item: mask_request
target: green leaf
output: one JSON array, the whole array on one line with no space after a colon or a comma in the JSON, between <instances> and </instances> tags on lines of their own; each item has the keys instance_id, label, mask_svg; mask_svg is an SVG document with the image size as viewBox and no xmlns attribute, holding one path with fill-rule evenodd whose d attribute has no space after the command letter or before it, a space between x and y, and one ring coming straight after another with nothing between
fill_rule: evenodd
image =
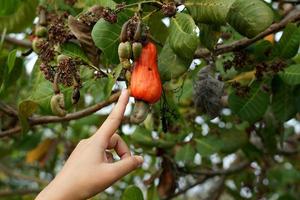
<instances>
[{"instance_id":1,"label":"green leaf","mask_svg":"<svg viewBox=\"0 0 300 200\"><path fill-rule=\"evenodd\" d=\"M16 49L12 51L9 53L7 60L8 72L9 73L10 73L15 65L16 57L17 50Z\"/></svg>"},{"instance_id":2,"label":"green leaf","mask_svg":"<svg viewBox=\"0 0 300 200\"><path fill-rule=\"evenodd\" d=\"M7 77L8 69L7 65L3 62L2 63L0 59L0 90L1 88L1 87L4 82L6 77Z\"/></svg>"},{"instance_id":3,"label":"green leaf","mask_svg":"<svg viewBox=\"0 0 300 200\"><path fill-rule=\"evenodd\" d=\"M212 25L201 24L199 25L200 31L200 41L202 45L203 45L210 50L213 50L218 41L220 37L221 29L220 31L220 26Z\"/></svg>"},{"instance_id":4,"label":"green leaf","mask_svg":"<svg viewBox=\"0 0 300 200\"><path fill-rule=\"evenodd\" d=\"M196 21L200 23L215 24L225 24L226 22L226 17L230 7L235 0L187 0L184 5L185 5L192 16L195 20Z\"/></svg>"},{"instance_id":5,"label":"green leaf","mask_svg":"<svg viewBox=\"0 0 300 200\"><path fill-rule=\"evenodd\" d=\"M227 21L235 30L241 34L250 38L254 37L266 29L272 24L274 16L272 9L266 5L266 3L260 0L235 0L231 6L227 16Z\"/></svg>"},{"instance_id":6,"label":"green leaf","mask_svg":"<svg viewBox=\"0 0 300 200\"><path fill-rule=\"evenodd\" d=\"M153 14L149 17L148 24L150 31L151 35L157 40L161 43L164 44L166 40L169 33L169 29L166 26L162 21L162 20L164 17L164 15L160 12L155 12L157 13Z\"/></svg>"},{"instance_id":7,"label":"green leaf","mask_svg":"<svg viewBox=\"0 0 300 200\"><path fill-rule=\"evenodd\" d=\"M61 53L65 55L69 56L73 58L78 58L84 61L85 63L90 64L92 64L91 63L87 56L80 46L76 44L71 42L66 42L68 43L64 43L61 47Z\"/></svg>"},{"instance_id":8,"label":"green leaf","mask_svg":"<svg viewBox=\"0 0 300 200\"><path fill-rule=\"evenodd\" d=\"M229 97L229 106L232 111L236 114L243 120L245 120L251 123L255 122L260 119L263 116L267 109L270 100L269 97L270 95L266 92L261 89L261 85L257 82L255 82L251 87L250 92L246 97L242 97L235 94L235 92L231 93Z\"/></svg>"},{"instance_id":9,"label":"green leaf","mask_svg":"<svg viewBox=\"0 0 300 200\"><path fill-rule=\"evenodd\" d=\"M300 40L300 27L296 27L298 26L294 24L288 24L284 31L282 36L279 42L275 45L274 52L275 55L285 59L288 59L294 57L297 53L299 48Z\"/></svg>"},{"instance_id":10,"label":"green leaf","mask_svg":"<svg viewBox=\"0 0 300 200\"><path fill-rule=\"evenodd\" d=\"M19 117L22 128L23 133L26 133L29 129L28 119L27 118L29 117L37 110L38 106L35 102L28 100L24 100L26 101L22 101L19 105L19 110L18 108L19 113Z\"/></svg>"},{"instance_id":11,"label":"green leaf","mask_svg":"<svg viewBox=\"0 0 300 200\"><path fill-rule=\"evenodd\" d=\"M176 152L175 159L177 161L181 161L185 163L190 163L194 161L195 154L196 154L195 148L190 144L185 144L185 145L180 147L178 151Z\"/></svg>"},{"instance_id":12,"label":"green leaf","mask_svg":"<svg viewBox=\"0 0 300 200\"><path fill-rule=\"evenodd\" d=\"M0 3L0 16L10 15L11 14L15 12L18 7L20 2L22 1L18 0L1 0Z\"/></svg>"},{"instance_id":13,"label":"green leaf","mask_svg":"<svg viewBox=\"0 0 300 200\"><path fill-rule=\"evenodd\" d=\"M122 196L121 200L144 200L143 194L141 190L138 187L134 186L128 186L125 190L123 194L122 195Z\"/></svg>"},{"instance_id":14,"label":"green leaf","mask_svg":"<svg viewBox=\"0 0 300 200\"><path fill-rule=\"evenodd\" d=\"M33 20L36 15L35 11L39 1L37 0L23 0L16 5L15 12L9 14L4 16L5 15L0 16L0 32L6 28L8 33L9 32L19 32L23 30L25 28L32 23ZM7 1L6 3L10 2L10 4L15 2L14 1L8 0L0 0L3 1Z\"/></svg>"},{"instance_id":15,"label":"green leaf","mask_svg":"<svg viewBox=\"0 0 300 200\"><path fill-rule=\"evenodd\" d=\"M172 49L169 44L168 40L167 40L158 58L158 66L161 78L164 81L169 81L169 80L177 78L186 72L189 68L192 61L192 59L185 59L178 56Z\"/></svg>"},{"instance_id":16,"label":"green leaf","mask_svg":"<svg viewBox=\"0 0 300 200\"><path fill-rule=\"evenodd\" d=\"M197 28L193 19L190 15L182 13L176 14L176 18L172 18L170 29L169 43L171 47L178 56L189 59L193 59L194 53L198 46L199 42L199 40L197 36L196 29Z\"/></svg>"},{"instance_id":17,"label":"green leaf","mask_svg":"<svg viewBox=\"0 0 300 200\"><path fill-rule=\"evenodd\" d=\"M297 113L295 101L296 103L295 97L293 94L294 88L285 84L283 81L279 80L275 83L276 85L273 90L272 103L271 107L273 112L275 116L280 122L284 122L290 119Z\"/></svg>"},{"instance_id":18,"label":"green leaf","mask_svg":"<svg viewBox=\"0 0 300 200\"><path fill-rule=\"evenodd\" d=\"M205 137L195 139L197 152L203 157L206 157L211 155L215 153L231 153L244 146L247 142L247 136L244 131L233 130L229 130L231 131L224 130L221 135L218 136L214 135L209 135Z\"/></svg>"},{"instance_id":19,"label":"green leaf","mask_svg":"<svg viewBox=\"0 0 300 200\"><path fill-rule=\"evenodd\" d=\"M197 152L203 157L206 157L211 155L217 152L218 150L213 143L215 142L213 141L212 141L208 138L204 138L202 139L195 139Z\"/></svg>"},{"instance_id":20,"label":"green leaf","mask_svg":"<svg viewBox=\"0 0 300 200\"><path fill-rule=\"evenodd\" d=\"M82 2L86 4L84 5L91 6L96 5L96 4L104 7L108 7L112 9L114 9L116 7L116 3L114 1L110 0L79 0L79 2Z\"/></svg>"},{"instance_id":21,"label":"green leaf","mask_svg":"<svg viewBox=\"0 0 300 200\"><path fill-rule=\"evenodd\" d=\"M121 30L122 26L128 18L128 14L127 16L123 11L118 17L118 22L114 24L112 24L108 22L103 19L101 19L97 22L92 31L92 37L95 44L99 49L101 49L104 55L111 63L115 64L119 63L118 50L119 41L119 37Z\"/></svg>"},{"instance_id":22,"label":"green leaf","mask_svg":"<svg viewBox=\"0 0 300 200\"><path fill-rule=\"evenodd\" d=\"M147 200L160 200L157 189L153 183L147 191Z\"/></svg>"},{"instance_id":23,"label":"green leaf","mask_svg":"<svg viewBox=\"0 0 300 200\"><path fill-rule=\"evenodd\" d=\"M284 82L290 85L296 85L300 84L300 64L295 64L297 65L292 65L287 68L284 69L284 72L280 73L280 77L282 78Z\"/></svg>"},{"instance_id":24,"label":"green leaf","mask_svg":"<svg viewBox=\"0 0 300 200\"><path fill-rule=\"evenodd\" d=\"M154 147L165 148L169 148L173 146L174 144L173 142L167 141L160 139L153 139L151 135L151 131L148 130L143 127L139 126L140 127L137 127L133 134L129 137L132 138L129 140L135 144L137 144L146 147Z\"/></svg>"}]
</instances>

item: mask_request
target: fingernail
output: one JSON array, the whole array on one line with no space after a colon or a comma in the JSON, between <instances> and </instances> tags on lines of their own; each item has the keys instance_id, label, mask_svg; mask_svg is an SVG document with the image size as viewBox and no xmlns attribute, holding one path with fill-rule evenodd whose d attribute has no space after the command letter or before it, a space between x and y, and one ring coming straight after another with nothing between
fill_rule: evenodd
<instances>
[{"instance_id":1,"label":"fingernail","mask_svg":"<svg viewBox=\"0 0 300 200\"><path fill-rule=\"evenodd\" d=\"M127 89L122 89L121 94L122 95L124 95L127 91Z\"/></svg>"}]
</instances>

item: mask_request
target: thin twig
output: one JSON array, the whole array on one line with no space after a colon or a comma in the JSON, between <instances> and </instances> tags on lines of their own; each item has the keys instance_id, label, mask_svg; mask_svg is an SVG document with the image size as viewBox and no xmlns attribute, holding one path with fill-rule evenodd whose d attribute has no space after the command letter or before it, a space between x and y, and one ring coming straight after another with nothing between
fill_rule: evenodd
<instances>
[{"instance_id":1,"label":"thin twig","mask_svg":"<svg viewBox=\"0 0 300 200\"><path fill-rule=\"evenodd\" d=\"M18 116L18 112L13 108L11 106L7 105L0 101L0 110L7 114L8 115L13 117L17 117Z\"/></svg>"},{"instance_id":2,"label":"thin twig","mask_svg":"<svg viewBox=\"0 0 300 200\"><path fill-rule=\"evenodd\" d=\"M13 171L7 167L1 164L0 165L0 170L6 174L11 177L15 177L17 179L25 180L34 182L45 185L48 184L48 181L40 179L36 177L32 177L27 175L21 174L17 172Z\"/></svg>"},{"instance_id":3,"label":"thin twig","mask_svg":"<svg viewBox=\"0 0 300 200\"><path fill-rule=\"evenodd\" d=\"M16 45L22 47L26 48L30 48L32 47L32 43L28 40L19 40L15 38L13 38L9 36L5 36L4 41L8 43Z\"/></svg>"},{"instance_id":4,"label":"thin twig","mask_svg":"<svg viewBox=\"0 0 300 200\"><path fill-rule=\"evenodd\" d=\"M106 100L89 107L80 111L68 114L67 115L63 117L53 116L34 116L29 118L28 120L31 127L33 126L45 124L61 122L65 122L73 120L82 118L88 116L109 105L117 101L119 97L121 92L120 91L113 94ZM17 127L1 132L0 133L0 138L5 137L12 136L20 132L21 131L21 127Z\"/></svg>"},{"instance_id":5,"label":"thin twig","mask_svg":"<svg viewBox=\"0 0 300 200\"><path fill-rule=\"evenodd\" d=\"M211 176L224 175L228 175L241 171L248 166L249 166L250 162L246 161L244 161L228 169L210 170L194 171L190 171L182 170L185 174L202 175Z\"/></svg>"},{"instance_id":6,"label":"thin twig","mask_svg":"<svg viewBox=\"0 0 300 200\"><path fill-rule=\"evenodd\" d=\"M42 190L38 189L20 189L18 190L6 190L0 191L0 197L18 196L22 195L37 194Z\"/></svg>"},{"instance_id":7,"label":"thin twig","mask_svg":"<svg viewBox=\"0 0 300 200\"><path fill-rule=\"evenodd\" d=\"M266 36L277 32L281 30L286 27L287 24L292 22L299 21L300 19L300 11L298 10L293 10L283 19L279 22L273 24L263 32L258 35L255 37L250 39L246 38L237 41L230 44L220 45L214 50L214 55L219 55L230 52L239 50L249 46L254 43L260 40ZM195 53L194 58L205 58L211 55L211 53L209 50L202 48L198 48Z\"/></svg>"}]
</instances>

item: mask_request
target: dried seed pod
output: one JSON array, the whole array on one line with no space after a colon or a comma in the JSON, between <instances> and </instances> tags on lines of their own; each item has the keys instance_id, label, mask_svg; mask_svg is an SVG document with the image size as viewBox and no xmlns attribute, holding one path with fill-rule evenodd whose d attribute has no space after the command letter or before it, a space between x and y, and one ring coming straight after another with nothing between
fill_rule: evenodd
<instances>
[{"instance_id":1,"label":"dried seed pod","mask_svg":"<svg viewBox=\"0 0 300 200\"><path fill-rule=\"evenodd\" d=\"M118 53L120 61L127 60L131 58L132 50L131 43L127 41L128 42L121 42L119 45L118 49Z\"/></svg>"},{"instance_id":2,"label":"dried seed pod","mask_svg":"<svg viewBox=\"0 0 300 200\"><path fill-rule=\"evenodd\" d=\"M37 26L35 30L35 35L39 37L46 37L48 33L47 28L43 26Z\"/></svg>"},{"instance_id":3,"label":"dried seed pod","mask_svg":"<svg viewBox=\"0 0 300 200\"><path fill-rule=\"evenodd\" d=\"M64 95L61 93L57 94L54 94L56 95L52 96L50 103L52 112L54 112L52 113L58 116L63 117L67 114L67 113L65 109Z\"/></svg>"},{"instance_id":4,"label":"dried seed pod","mask_svg":"<svg viewBox=\"0 0 300 200\"><path fill-rule=\"evenodd\" d=\"M224 83L214 78L210 75L211 71L211 66L207 66L200 70L198 74L198 79L195 81L194 86L194 100L196 107L199 111L207 114L212 118L214 118L218 116L223 106L222 103L222 97L224 94Z\"/></svg>"},{"instance_id":5,"label":"dried seed pod","mask_svg":"<svg viewBox=\"0 0 300 200\"><path fill-rule=\"evenodd\" d=\"M135 61L138 60L141 54L143 46L142 45L140 42L134 42L132 46L133 57Z\"/></svg>"},{"instance_id":6,"label":"dried seed pod","mask_svg":"<svg viewBox=\"0 0 300 200\"><path fill-rule=\"evenodd\" d=\"M141 21L138 21L136 28L136 30L134 34L134 38L133 36L134 41L136 41L137 42L141 40L142 30L142 25Z\"/></svg>"},{"instance_id":7,"label":"dried seed pod","mask_svg":"<svg viewBox=\"0 0 300 200\"><path fill-rule=\"evenodd\" d=\"M72 104L77 104L80 98L80 90L77 86L76 88L74 88L72 95Z\"/></svg>"},{"instance_id":8,"label":"dried seed pod","mask_svg":"<svg viewBox=\"0 0 300 200\"><path fill-rule=\"evenodd\" d=\"M127 28L130 22L130 20L129 20L123 24L120 36L120 41L122 42L126 42L128 39L127 32Z\"/></svg>"},{"instance_id":9,"label":"dried seed pod","mask_svg":"<svg viewBox=\"0 0 300 200\"><path fill-rule=\"evenodd\" d=\"M71 31L79 41L82 46L82 47L91 61L95 66L98 66L100 62L100 58L101 52L95 45L91 35L92 29L91 27L83 22L78 20L72 16L69 16L68 21L68 25Z\"/></svg>"},{"instance_id":10,"label":"dried seed pod","mask_svg":"<svg viewBox=\"0 0 300 200\"><path fill-rule=\"evenodd\" d=\"M136 100L133 111L130 117L130 122L136 124L142 123L146 118L150 110L150 108L149 104L143 101L137 100Z\"/></svg>"}]
</instances>

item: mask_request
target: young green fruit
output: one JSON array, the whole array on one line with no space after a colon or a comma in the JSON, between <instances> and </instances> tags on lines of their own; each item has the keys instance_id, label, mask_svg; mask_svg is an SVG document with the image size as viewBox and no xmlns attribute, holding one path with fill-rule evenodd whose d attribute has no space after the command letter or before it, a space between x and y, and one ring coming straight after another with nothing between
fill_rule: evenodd
<instances>
[{"instance_id":1,"label":"young green fruit","mask_svg":"<svg viewBox=\"0 0 300 200\"><path fill-rule=\"evenodd\" d=\"M35 38L32 43L32 48L34 52L38 54L39 52L40 54L41 47L45 42L45 40L41 38Z\"/></svg>"},{"instance_id":2,"label":"young green fruit","mask_svg":"<svg viewBox=\"0 0 300 200\"><path fill-rule=\"evenodd\" d=\"M143 101L137 100L136 100L133 111L130 117L130 122L136 124L142 123L147 117L148 114L150 110L150 108L149 104Z\"/></svg>"},{"instance_id":3,"label":"young green fruit","mask_svg":"<svg viewBox=\"0 0 300 200\"><path fill-rule=\"evenodd\" d=\"M133 57L135 61L138 60L141 54L143 46L142 45L140 42L134 42L132 46Z\"/></svg>"},{"instance_id":4,"label":"young green fruit","mask_svg":"<svg viewBox=\"0 0 300 200\"><path fill-rule=\"evenodd\" d=\"M48 32L46 27L41 26L37 26L35 31L35 35L39 37L46 37Z\"/></svg>"},{"instance_id":5,"label":"young green fruit","mask_svg":"<svg viewBox=\"0 0 300 200\"><path fill-rule=\"evenodd\" d=\"M131 44L131 43L127 41L128 42L121 42L119 45L118 49L118 53L120 61L126 60L131 58L132 49Z\"/></svg>"},{"instance_id":6,"label":"young green fruit","mask_svg":"<svg viewBox=\"0 0 300 200\"><path fill-rule=\"evenodd\" d=\"M65 108L64 95L61 93L57 94L54 94L56 95L52 96L50 103L51 107L51 109L53 113L54 114L61 117L63 117L68 113L65 110Z\"/></svg>"}]
</instances>

